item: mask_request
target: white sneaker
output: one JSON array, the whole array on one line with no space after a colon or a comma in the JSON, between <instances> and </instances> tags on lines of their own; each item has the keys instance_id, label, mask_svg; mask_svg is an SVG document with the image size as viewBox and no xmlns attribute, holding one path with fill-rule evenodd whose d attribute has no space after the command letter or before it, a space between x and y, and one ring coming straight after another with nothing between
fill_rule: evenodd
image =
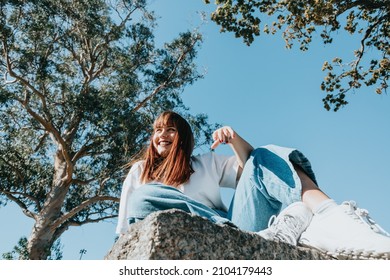
<instances>
[{"instance_id":1,"label":"white sneaker","mask_svg":"<svg viewBox=\"0 0 390 280\"><path fill-rule=\"evenodd\" d=\"M297 245L297 241L302 233L309 225L313 215L311 210L302 202L295 202L287 207L277 216L272 216L269 221L268 228L257 233L258 234L267 240L280 241L296 246Z\"/></svg>"},{"instance_id":2,"label":"white sneaker","mask_svg":"<svg viewBox=\"0 0 390 280\"><path fill-rule=\"evenodd\" d=\"M356 214L354 209L345 204L341 205L337 205L318 214L315 213L310 224L300 238L299 243L305 246L311 247L338 258L359 258L364 259L375 258L390 259L390 238L382 234L376 232L364 221Z\"/></svg>"},{"instance_id":3,"label":"white sneaker","mask_svg":"<svg viewBox=\"0 0 390 280\"><path fill-rule=\"evenodd\" d=\"M358 208L356 202L354 201L345 201L340 205L345 208L345 211L353 212L368 226L375 232L379 234L381 234L385 236L390 237L390 234L386 231L369 216L369 212L366 209Z\"/></svg>"}]
</instances>

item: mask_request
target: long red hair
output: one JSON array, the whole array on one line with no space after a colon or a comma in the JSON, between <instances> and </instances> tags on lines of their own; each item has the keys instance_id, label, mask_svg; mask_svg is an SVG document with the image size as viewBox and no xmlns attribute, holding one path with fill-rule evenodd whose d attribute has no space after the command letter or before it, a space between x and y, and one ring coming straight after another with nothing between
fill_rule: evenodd
<instances>
[{"instance_id":1,"label":"long red hair","mask_svg":"<svg viewBox=\"0 0 390 280\"><path fill-rule=\"evenodd\" d=\"M192 130L188 122L177 113L170 111L166 111L159 115L156 119L153 125L153 133L151 136L149 145L145 152L144 159L144 168L140 180L143 183L147 183L153 181L157 181L167 185L176 187L188 181L193 171L191 164L191 157L194 147L194 138ZM177 132L176 136L172 144L172 147L166 157L161 157L157 151L153 144L153 136L157 128L165 127L167 126L172 126L176 128Z\"/></svg>"}]
</instances>

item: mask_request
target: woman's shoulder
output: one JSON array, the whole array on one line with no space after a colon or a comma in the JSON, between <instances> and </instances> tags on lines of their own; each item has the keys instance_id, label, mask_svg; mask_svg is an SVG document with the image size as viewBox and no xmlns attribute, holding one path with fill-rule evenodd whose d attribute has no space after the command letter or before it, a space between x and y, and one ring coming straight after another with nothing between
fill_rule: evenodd
<instances>
[{"instance_id":1,"label":"woman's shoulder","mask_svg":"<svg viewBox=\"0 0 390 280\"><path fill-rule=\"evenodd\" d=\"M134 185L136 181L137 182L138 182L143 170L144 162L143 160L139 161L138 161L133 164L128 172L124 182L124 185Z\"/></svg>"},{"instance_id":2,"label":"woman's shoulder","mask_svg":"<svg viewBox=\"0 0 390 280\"><path fill-rule=\"evenodd\" d=\"M139 160L141 161L136 161L131 167L128 173L128 175L131 175L135 173L137 174L141 173L142 170L144 166L144 162L146 161L143 160Z\"/></svg>"},{"instance_id":3,"label":"woman's shoulder","mask_svg":"<svg viewBox=\"0 0 390 280\"><path fill-rule=\"evenodd\" d=\"M136 161L132 166L131 169L135 168L139 168L143 166L145 161L146 160L138 160L140 161Z\"/></svg>"}]
</instances>

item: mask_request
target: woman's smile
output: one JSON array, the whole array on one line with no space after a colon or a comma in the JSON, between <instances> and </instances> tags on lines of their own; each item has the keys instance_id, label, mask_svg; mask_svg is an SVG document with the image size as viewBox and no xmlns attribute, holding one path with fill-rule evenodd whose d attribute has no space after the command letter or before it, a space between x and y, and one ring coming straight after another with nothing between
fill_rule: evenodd
<instances>
[{"instance_id":1,"label":"woman's smile","mask_svg":"<svg viewBox=\"0 0 390 280\"><path fill-rule=\"evenodd\" d=\"M159 127L155 129L153 137L153 144L155 148L160 156L165 157L167 156L172 146L174 140L177 134L177 131L175 127L171 126L167 126L165 127Z\"/></svg>"},{"instance_id":2,"label":"woman's smile","mask_svg":"<svg viewBox=\"0 0 390 280\"><path fill-rule=\"evenodd\" d=\"M159 141L159 143L158 144L162 146L167 146L172 144L172 142L170 141Z\"/></svg>"}]
</instances>

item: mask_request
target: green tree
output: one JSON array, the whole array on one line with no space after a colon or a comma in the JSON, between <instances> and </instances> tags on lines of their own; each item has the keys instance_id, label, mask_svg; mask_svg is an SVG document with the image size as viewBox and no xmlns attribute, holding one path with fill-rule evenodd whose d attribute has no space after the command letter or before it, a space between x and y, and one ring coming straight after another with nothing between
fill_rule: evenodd
<instances>
[{"instance_id":1,"label":"green tree","mask_svg":"<svg viewBox=\"0 0 390 280\"><path fill-rule=\"evenodd\" d=\"M3 253L2 255L3 259L8 260L28 260L29 258L29 253L27 247L28 243L28 239L24 236L19 239L18 244L14 246L13 250L11 252ZM51 250L51 254L46 258L49 260L61 260L63 256L62 254L62 250L63 246L62 247L60 239L57 239L53 244Z\"/></svg>"},{"instance_id":2,"label":"green tree","mask_svg":"<svg viewBox=\"0 0 390 280\"><path fill-rule=\"evenodd\" d=\"M236 37L240 37L247 45L251 45L255 37L262 33L274 34L281 30L287 47L291 48L294 42L298 43L302 51L307 50L315 34L320 34L324 44L332 43L334 35L338 33L340 29L344 29L351 34L354 34L360 38L360 43L354 51L354 60L346 62L341 58L334 58L332 62L324 62L323 71L327 71L327 75L321 85L321 89L325 91L324 106L327 110L333 109L335 111L347 104L346 94L359 88L363 85L376 87L375 91L378 95L387 92L390 66L390 0L347 0L343 1L327 0L296 0L292 1L286 0L281 1L273 0L262 1L258 0L215 0L217 7L210 17L221 27L221 32L233 32ZM369 50L373 55L366 55ZM209 0L204 1L210 4Z\"/></svg>"},{"instance_id":3,"label":"green tree","mask_svg":"<svg viewBox=\"0 0 390 280\"><path fill-rule=\"evenodd\" d=\"M11 202L16 203L26 215L35 221L26 245L28 259L49 259L56 240L70 227L97 222L115 217L118 209L118 199L125 171L122 166L140 151L147 140L152 119L163 110L173 109L182 113L192 122L199 145L208 139L211 128L205 115L190 116L180 97L184 87L201 78L194 63L201 37L196 31L180 33L177 38L161 47L155 45L153 31L156 23L154 14L147 10L146 0L3 0L0 5L0 32L1 50L0 69L3 79L0 90L0 208Z\"/></svg>"}]
</instances>

